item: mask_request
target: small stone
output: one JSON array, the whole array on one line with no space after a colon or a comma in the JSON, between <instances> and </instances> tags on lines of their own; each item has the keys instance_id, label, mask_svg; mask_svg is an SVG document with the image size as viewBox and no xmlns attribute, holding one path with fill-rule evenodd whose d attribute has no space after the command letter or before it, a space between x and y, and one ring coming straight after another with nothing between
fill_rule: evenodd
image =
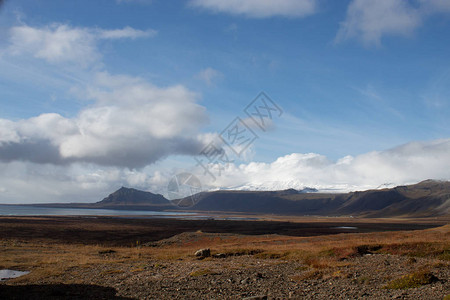
<instances>
[{"instance_id":1,"label":"small stone","mask_svg":"<svg viewBox=\"0 0 450 300\"><path fill-rule=\"evenodd\" d=\"M216 258L226 258L226 254L222 253L217 253L219 254L214 254L213 257Z\"/></svg>"},{"instance_id":2,"label":"small stone","mask_svg":"<svg viewBox=\"0 0 450 300\"><path fill-rule=\"evenodd\" d=\"M266 300L268 299L267 295L260 295L258 296L253 296L242 299L244 300Z\"/></svg>"},{"instance_id":3,"label":"small stone","mask_svg":"<svg viewBox=\"0 0 450 300\"><path fill-rule=\"evenodd\" d=\"M200 258L204 258L212 256L211 255L211 253L209 248L205 248L207 249L200 249L195 252L195 256Z\"/></svg>"}]
</instances>

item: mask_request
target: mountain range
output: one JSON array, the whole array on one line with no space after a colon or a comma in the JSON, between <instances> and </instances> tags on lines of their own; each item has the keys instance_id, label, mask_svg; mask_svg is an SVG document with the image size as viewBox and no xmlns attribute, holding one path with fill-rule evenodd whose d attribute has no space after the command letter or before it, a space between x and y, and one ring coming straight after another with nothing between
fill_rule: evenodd
<instances>
[{"instance_id":1,"label":"mountain range","mask_svg":"<svg viewBox=\"0 0 450 300\"><path fill-rule=\"evenodd\" d=\"M390 188L344 193L320 193L313 190L300 190L290 189L278 191L232 191L224 190L208 192L202 192L193 196L169 202L163 195L123 187L96 203L40 204L36 206L58 207L97 208L137 210L152 210L156 211L175 210L206 212L216 212L262 214L297 215L342 216L389 217L426 217L450 214L450 181L425 180L417 184Z\"/></svg>"}]
</instances>

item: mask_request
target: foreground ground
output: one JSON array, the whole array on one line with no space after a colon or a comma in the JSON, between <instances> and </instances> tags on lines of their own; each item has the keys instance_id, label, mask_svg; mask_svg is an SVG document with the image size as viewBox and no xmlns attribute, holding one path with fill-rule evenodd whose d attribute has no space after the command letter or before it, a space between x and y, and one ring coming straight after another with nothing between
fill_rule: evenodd
<instances>
[{"instance_id":1,"label":"foreground ground","mask_svg":"<svg viewBox=\"0 0 450 300\"><path fill-rule=\"evenodd\" d=\"M300 219L287 222L147 220L104 218L0 218L0 269L30 270L30 274L0 283L0 299L58 299L62 298L97 299L239 299L255 296L280 299L292 298L303 299L442 299L450 293L450 226L445 224L448 220L396 220ZM195 250L210 247L212 256L200 260L194 256Z\"/></svg>"}]
</instances>

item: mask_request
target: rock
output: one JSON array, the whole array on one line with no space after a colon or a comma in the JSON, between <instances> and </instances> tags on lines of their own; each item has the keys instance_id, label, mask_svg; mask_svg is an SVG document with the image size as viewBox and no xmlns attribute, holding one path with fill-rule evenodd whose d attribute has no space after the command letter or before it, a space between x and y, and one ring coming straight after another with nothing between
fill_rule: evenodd
<instances>
[{"instance_id":1,"label":"rock","mask_svg":"<svg viewBox=\"0 0 450 300\"><path fill-rule=\"evenodd\" d=\"M211 255L211 253L209 248L205 248L207 249L200 249L195 252L195 256L200 258L204 258L212 256Z\"/></svg>"},{"instance_id":2,"label":"rock","mask_svg":"<svg viewBox=\"0 0 450 300\"><path fill-rule=\"evenodd\" d=\"M269 298L265 295L258 295L260 296L255 296L244 298L242 299L245 300L265 300Z\"/></svg>"},{"instance_id":3,"label":"rock","mask_svg":"<svg viewBox=\"0 0 450 300\"><path fill-rule=\"evenodd\" d=\"M217 258L226 258L227 257L226 254L222 253L220 253L212 255L212 257Z\"/></svg>"}]
</instances>

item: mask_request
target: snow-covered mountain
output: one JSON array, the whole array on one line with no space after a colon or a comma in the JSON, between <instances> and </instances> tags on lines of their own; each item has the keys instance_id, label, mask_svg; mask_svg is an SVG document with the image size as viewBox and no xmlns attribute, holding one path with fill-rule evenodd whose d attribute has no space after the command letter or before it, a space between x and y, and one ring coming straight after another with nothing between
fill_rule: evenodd
<instances>
[{"instance_id":1,"label":"snow-covered mountain","mask_svg":"<svg viewBox=\"0 0 450 300\"><path fill-rule=\"evenodd\" d=\"M289 181L267 181L259 183L248 183L241 185L228 188L222 188L219 190L229 190L252 191L272 191L292 189L298 190L299 192L308 193L320 192L323 193L346 193L355 191L359 191L373 189L379 189L390 188L395 187L395 184L390 183L386 183L382 185L376 186L367 185L363 186L359 186L347 184L323 185L318 184L314 185L308 185L300 181L296 180L291 180Z\"/></svg>"}]
</instances>

